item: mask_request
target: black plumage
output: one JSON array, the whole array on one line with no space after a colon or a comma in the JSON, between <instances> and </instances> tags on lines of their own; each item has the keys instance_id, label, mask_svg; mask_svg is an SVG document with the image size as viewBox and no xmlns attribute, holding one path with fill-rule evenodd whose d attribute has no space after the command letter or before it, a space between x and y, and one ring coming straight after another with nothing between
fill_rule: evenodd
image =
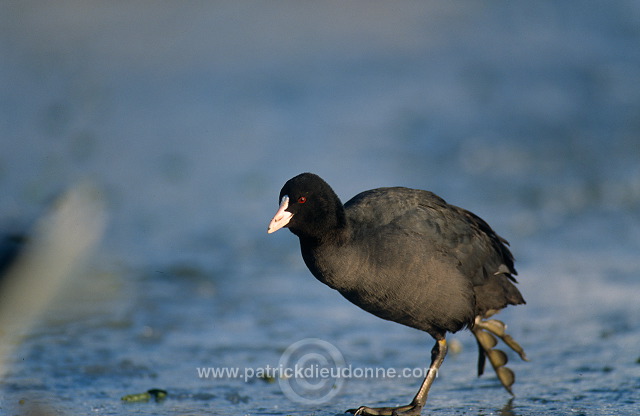
<instances>
[{"instance_id":1,"label":"black plumage","mask_svg":"<svg viewBox=\"0 0 640 416\"><path fill-rule=\"evenodd\" d=\"M425 331L437 340L431 364L435 371L446 355L445 333L470 327L478 339L482 371L485 355L492 359L494 342L481 342L483 337L505 336L485 327L484 323L502 323L498 321L482 321L506 306L526 303L516 287L514 259L505 241L482 219L468 211L450 204L431 192L401 187L379 188L360 193L343 205L331 187L317 175L304 173L289 180L280 191L281 207L269 226L269 233L286 226L299 237L303 259L311 272L319 280L338 291L351 302L376 316ZM425 380L424 399L417 394L412 407L374 409L362 407L353 411L364 414L419 413L431 383ZM494 366L500 379L508 390L513 382L513 373L504 366L505 361ZM509 337L516 350L524 357L520 347ZM500 376L499 370L510 373L511 381L507 375Z\"/></svg>"}]
</instances>

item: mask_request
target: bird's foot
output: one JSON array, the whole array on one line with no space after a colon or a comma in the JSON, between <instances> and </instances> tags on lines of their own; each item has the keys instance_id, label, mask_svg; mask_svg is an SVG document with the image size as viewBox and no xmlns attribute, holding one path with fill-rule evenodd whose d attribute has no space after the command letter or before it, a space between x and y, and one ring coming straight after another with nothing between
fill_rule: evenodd
<instances>
[{"instance_id":1,"label":"bird's foot","mask_svg":"<svg viewBox=\"0 0 640 416\"><path fill-rule=\"evenodd\" d=\"M476 317L475 325L472 331L476 338L479 348L478 373L480 377L484 370L485 359L488 358L495 371L498 378L506 390L513 395L511 388L515 381L515 375L512 370L505 366L508 361L507 355L501 350L494 348L497 343L496 337L500 338L503 342L519 355L523 360L528 361L525 353L523 349L511 336L506 333L506 325L502 322L498 320L483 320L479 317Z\"/></svg>"},{"instance_id":2,"label":"bird's foot","mask_svg":"<svg viewBox=\"0 0 640 416\"><path fill-rule=\"evenodd\" d=\"M528 361L524 350L510 335L506 333L506 325L501 321L495 319L487 320L483 320L479 318L481 317L476 317L475 325L478 329L482 329L498 337L508 346L519 355L522 360Z\"/></svg>"},{"instance_id":3,"label":"bird's foot","mask_svg":"<svg viewBox=\"0 0 640 416\"><path fill-rule=\"evenodd\" d=\"M413 403L408 405L396 407L385 407L373 408L365 406L362 406L356 409L350 409L345 412L347 413L351 413L355 415L384 416L419 416L424 405L415 404Z\"/></svg>"}]
</instances>

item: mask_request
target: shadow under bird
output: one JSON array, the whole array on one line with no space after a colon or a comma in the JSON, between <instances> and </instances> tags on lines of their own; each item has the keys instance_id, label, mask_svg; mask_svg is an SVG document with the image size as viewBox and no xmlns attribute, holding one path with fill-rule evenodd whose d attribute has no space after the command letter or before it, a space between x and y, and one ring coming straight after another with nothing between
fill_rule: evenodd
<instances>
[{"instance_id":1,"label":"shadow under bird","mask_svg":"<svg viewBox=\"0 0 640 416\"><path fill-rule=\"evenodd\" d=\"M339 292L351 302L376 316L427 332L437 341L432 350L429 370L412 402L406 406L377 408L362 406L346 411L361 415L419 414L426 403L427 395L447 352L446 333L469 328L476 338L479 349L478 374L482 375L487 358L505 389L513 394L511 388L515 380L514 372L506 367L507 357L503 351L494 348L499 338L525 361L526 357L521 346L505 332L505 324L490 317L508 305L525 304L524 298L516 287L514 260L506 240L496 234L486 222L471 212L446 203L443 199L428 191L399 187L379 188L360 193L343 205L331 187L316 174L303 173L287 181L280 193L280 205L268 228L268 234L286 227L299 238L303 258L311 273L319 280Z\"/></svg>"}]
</instances>

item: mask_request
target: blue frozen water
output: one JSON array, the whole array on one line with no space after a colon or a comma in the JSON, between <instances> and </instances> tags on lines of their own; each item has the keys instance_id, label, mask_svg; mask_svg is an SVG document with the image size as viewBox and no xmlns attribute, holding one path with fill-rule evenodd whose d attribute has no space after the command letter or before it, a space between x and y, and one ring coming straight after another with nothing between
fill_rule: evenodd
<instances>
[{"instance_id":1,"label":"blue frozen water","mask_svg":"<svg viewBox=\"0 0 640 416\"><path fill-rule=\"evenodd\" d=\"M429 398L428 411L440 414L572 415L635 414L640 400L640 308L638 304L640 261L640 10L637 2L430 3L219 3L111 5L70 1L56 4L11 2L0 6L0 75L4 85L0 97L0 223L6 228L31 221L57 192L88 178L101 188L110 212L108 229L94 266L48 313L14 354L11 371L2 384L1 411L19 413L28 403L40 401L65 414L333 414L361 404L405 403L414 393L419 380L348 380L342 392L325 406L305 407L288 401L275 382L198 379L196 366L274 366L287 345L312 336L334 343L352 364L397 367L426 365L432 341L424 334L370 317L313 279L302 264L295 239L286 232L265 235L283 181L305 170L322 175L344 199L371 187L401 185L428 189L479 214L511 241L527 306L508 309L501 316L533 360L527 364L510 359L518 378L513 402L490 374L476 380L474 346L469 334L456 334L463 353L449 356ZM163 404L121 404L119 397L156 387L167 389L171 395Z\"/></svg>"}]
</instances>

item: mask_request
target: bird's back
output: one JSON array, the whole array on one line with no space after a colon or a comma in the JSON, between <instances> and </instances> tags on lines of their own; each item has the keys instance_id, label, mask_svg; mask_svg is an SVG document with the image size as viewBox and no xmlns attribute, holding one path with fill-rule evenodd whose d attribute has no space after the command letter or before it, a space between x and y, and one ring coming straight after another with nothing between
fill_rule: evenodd
<instances>
[{"instance_id":1,"label":"bird's back","mask_svg":"<svg viewBox=\"0 0 640 416\"><path fill-rule=\"evenodd\" d=\"M373 299L379 301L392 300L399 303L394 316L385 319L399 320L397 314L408 313L405 324L416 327L421 325L413 321L434 321L434 327L442 326L444 330L453 332L470 323L475 316L513 304L525 302L511 281L515 273L513 258L503 239L496 234L486 222L470 212L449 204L431 192L401 187L375 189L358 194L344 205L352 233L352 256L359 256L359 267L350 273L359 275L356 279L364 289L364 300L361 293L342 293L355 303L368 301L377 288L384 289L385 299ZM384 311L388 314L389 305L384 305ZM368 310L380 316L379 311ZM444 322L456 322L446 326ZM418 328L426 330L434 328Z\"/></svg>"}]
</instances>

